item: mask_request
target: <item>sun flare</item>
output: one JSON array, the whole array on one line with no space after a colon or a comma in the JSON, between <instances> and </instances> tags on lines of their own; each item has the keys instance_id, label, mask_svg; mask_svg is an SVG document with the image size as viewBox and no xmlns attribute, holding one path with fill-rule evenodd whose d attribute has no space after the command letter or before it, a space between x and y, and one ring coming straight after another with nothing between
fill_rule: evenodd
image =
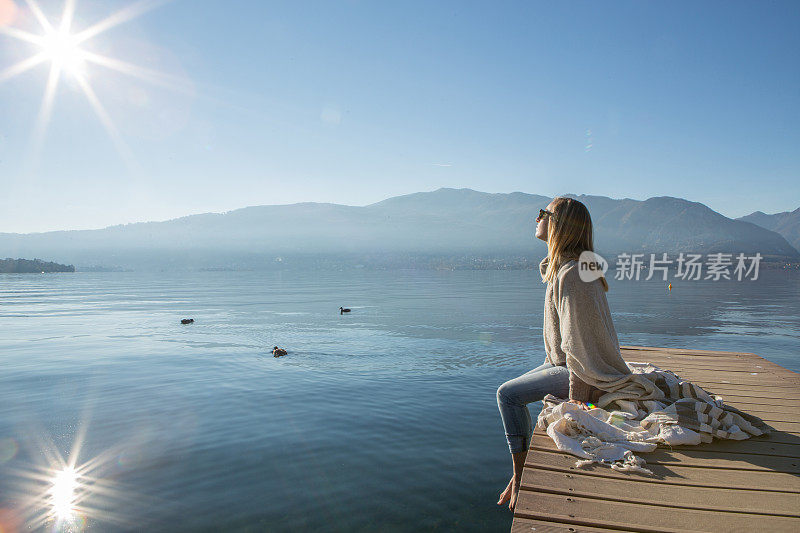
<instances>
[{"instance_id":1,"label":"sun flare","mask_svg":"<svg viewBox=\"0 0 800 533\"><path fill-rule=\"evenodd\" d=\"M77 75L82 73L86 62L83 55L83 52L78 45L78 41L75 36L63 31L54 31L42 37L42 49L49 60L55 67L69 74Z\"/></svg>"},{"instance_id":2,"label":"sun flare","mask_svg":"<svg viewBox=\"0 0 800 533\"><path fill-rule=\"evenodd\" d=\"M86 61L84 53L80 48L78 39L73 35L68 32L60 30L56 30L45 34L42 38L41 45L46 58L50 61L52 66L58 69L74 76L83 75Z\"/></svg>"},{"instance_id":3,"label":"sun flare","mask_svg":"<svg viewBox=\"0 0 800 533\"><path fill-rule=\"evenodd\" d=\"M50 503L53 515L58 519L62 520L66 520L72 517L76 500L76 490L78 487L78 475L74 468L68 466L55 474L50 492Z\"/></svg>"},{"instance_id":4,"label":"sun flare","mask_svg":"<svg viewBox=\"0 0 800 533\"><path fill-rule=\"evenodd\" d=\"M76 0L65 0L62 14L58 25L54 25L45 15L35 0L26 0L26 5L41 28L41 34L34 33L12 26L0 26L0 34L34 45L36 53L0 71L0 84L42 64L49 65L49 72L38 117L34 123L33 134L34 152L38 152L46 131L60 79L65 75L71 77L84 95L122 157L131 168L133 161L132 154L122 139L109 114L91 85L87 71L89 64L96 65L170 89L185 92L187 83L172 76L89 51L82 46L98 35L114 27L129 21L170 0L139 0L89 27L78 31L73 31L73 20L76 7Z\"/></svg>"}]
</instances>

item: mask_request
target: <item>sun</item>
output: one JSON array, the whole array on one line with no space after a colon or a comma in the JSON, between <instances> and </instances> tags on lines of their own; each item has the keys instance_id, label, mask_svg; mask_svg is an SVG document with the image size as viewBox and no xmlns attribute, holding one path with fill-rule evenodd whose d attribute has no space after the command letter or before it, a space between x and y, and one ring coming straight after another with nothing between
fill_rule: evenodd
<instances>
[{"instance_id":1,"label":"sun","mask_svg":"<svg viewBox=\"0 0 800 533\"><path fill-rule=\"evenodd\" d=\"M12 517L26 524L24 530L80 533L91 529L88 520L109 526L115 525L124 530L134 530L134 520L139 518L129 513L129 504L139 498L137 494L112 479L113 473L117 473L121 454L131 450L129 442L113 446L78 464L90 423L87 416L79 424L70 449L66 457L61 454L58 447L45 431L24 436L23 441L32 446L31 462L20 462L16 468L4 470L3 489L15 504ZM8 531L5 527L4 515L0 512L0 532Z\"/></svg>"},{"instance_id":2,"label":"sun","mask_svg":"<svg viewBox=\"0 0 800 533\"><path fill-rule=\"evenodd\" d=\"M188 92L186 81L173 76L92 52L82 47L89 40L114 27L129 21L170 0L139 0L89 27L76 32L71 28L76 6L75 0L65 0L61 18L57 27L46 17L35 0L26 0L26 5L41 27L42 34L33 33L11 26L0 26L0 34L31 44L37 52L0 71L0 84L42 64L50 66L38 117L34 122L33 143L35 147L41 145L51 113L56 92L60 79L65 75L70 76L83 93L122 157L131 168L133 161L132 155L122 139L106 109L90 84L87 68L89 64L100 66L179 92Z\"/></svg>"},{"instance_id":3,"label":"sun","mask_svg":"<svg viewBox=\"0 0 800 533\"><path fill-rule=\"evenodd\" d=\"M57 518L63 520L69 519L73 514L76 503L76 490L79 486L78 475L73 467L67 466L63 470L59 471L54 475L49 495L53 514Z\"/></svg>"},{"instance_id":4,"label":"sun","mask_svg":"<svg viewBox=\"0 0 800 533\"><path fill-rule=\"evenodd\" d=\"M46 57L50 62L52 66L68 74L75 76L79 76L85 73L86 58L79 45L80 44L76 37L67 31L55 30L46 34L42 37L41 44L42 49Z\"/></svg>"}]
</instances>

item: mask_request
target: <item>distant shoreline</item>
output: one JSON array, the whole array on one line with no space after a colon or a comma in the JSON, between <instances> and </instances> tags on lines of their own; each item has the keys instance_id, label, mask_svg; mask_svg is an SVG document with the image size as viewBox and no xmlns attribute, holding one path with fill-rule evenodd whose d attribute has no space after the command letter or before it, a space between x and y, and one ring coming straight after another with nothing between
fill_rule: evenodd
<instances>
[{"instance_id":1,"label":"distant shoreline","mask_svg":"<svg viewBox=\"0 0 800 533\"><path fill-rule=\"evenodd\" d=\"M0 260L0 273L107 272L229 272L349 271L354 270L384 271L403 270L438 271L465 271L538 270L540 259L521 256L439 256L423 254L417 256L413 254L387 255L374 254L368 256L358 255L281 257L276 259L267 258L233 261L228 264L214 265L204 261L168 268L155 264L133 268L116 265L70 265L36 259L10 259ZM759 270L782 271L800 271L800 262L764 259L759 264ZM648 276L650 266L646 261L641 266L640 275ZM610 261L608 277L617 271L617 264ZM670 273L678 271L675 263L669 266ZM733 276L734 263L728 269Z\"/></svg>"},{"instance_id":2,"label":"distant shoreline","mask_svg":"<svg viewBox=\"0 0 800 533\"><path fill-rule=\"evenodd\" d=\"M76 272L74 265L67 265L35 259L31 260L18 258L19 259L7 258L5 259L0 259L0 273L43 273L66 272Z\"/></svg>"}]
</instances>

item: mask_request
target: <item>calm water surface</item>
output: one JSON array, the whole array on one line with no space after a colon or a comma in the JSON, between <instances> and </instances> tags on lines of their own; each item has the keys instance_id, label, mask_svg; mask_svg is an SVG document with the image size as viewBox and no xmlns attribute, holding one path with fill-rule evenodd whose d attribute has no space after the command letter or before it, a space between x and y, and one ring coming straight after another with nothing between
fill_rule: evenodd
<instances>
[{"instance_id":1,"label":"calm water surface","mask_svg":"<svg viewBox=\"0 0 800 533\"><path fill-rule=\"evenodd\" d=\"M349 531L417 531L421 530L508 531L512 515L494 505L510 474L510 461L495 400L497 386L543 362L542 319L544 287L535 271L399 272L356 271L331 273L89 273L0 276L0 527L52 528L47 515L54 503L52 468L63 460L86 466L75 493L78 510L60 524L64 529L98 531L136 530ZM621 344L753 352L800 372L800 273L761 271L758 281L675 282L669 294L663 281L610 281L609 300ZM269 351L276 344L289 349L289 356L274 359ZM182 317L195 317L194 325L179 325ZM339 316L339 305L352 308L352 314Z\"/></svg>"}]
</instances>

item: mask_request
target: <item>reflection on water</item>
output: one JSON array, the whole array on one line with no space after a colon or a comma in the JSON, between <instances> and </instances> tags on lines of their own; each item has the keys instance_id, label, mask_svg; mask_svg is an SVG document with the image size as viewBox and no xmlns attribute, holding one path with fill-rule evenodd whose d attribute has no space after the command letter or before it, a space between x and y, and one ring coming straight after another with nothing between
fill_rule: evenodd
<instances>
[{"instance_id":1,"label":"reflection on water","mask_svg":"<svg viewBox=\"0 0 800 533\"><path fill-rule=\"evenodd\" d=\"M73 467L68 466L54 474L52 484L50 491L50 504L52 508L52 513L57 521L73 521L76 510L76 492L79 486L79 476Z\"/></svg>"},{"instance_id":2,"label":"reflection on water","mask_svg":"<svg viewBox=\"0 0 800 533\"><path fill-rule=\"evenodd\" d=\"M511 515L493 504L508 478L510 463L495 400L496 386L542 362L542 316L544 288L534 271L468 272L357 272L348 273L90 273L0 276L0 348L4 365L0 383L0 526L7 529L116 530L422 530L508 531ZM762 271L757 281L675 282L670 292L662 281L610 281L609 301L621 343L753 352L800 371L800 277L798 273ZM290 355L274 359L269 351L276 344L287 348ZM339 315L340 305L354 309L350 315ZM185 317L195 318L195 324L180 325Z\"/></svg>"}]
</instances>

